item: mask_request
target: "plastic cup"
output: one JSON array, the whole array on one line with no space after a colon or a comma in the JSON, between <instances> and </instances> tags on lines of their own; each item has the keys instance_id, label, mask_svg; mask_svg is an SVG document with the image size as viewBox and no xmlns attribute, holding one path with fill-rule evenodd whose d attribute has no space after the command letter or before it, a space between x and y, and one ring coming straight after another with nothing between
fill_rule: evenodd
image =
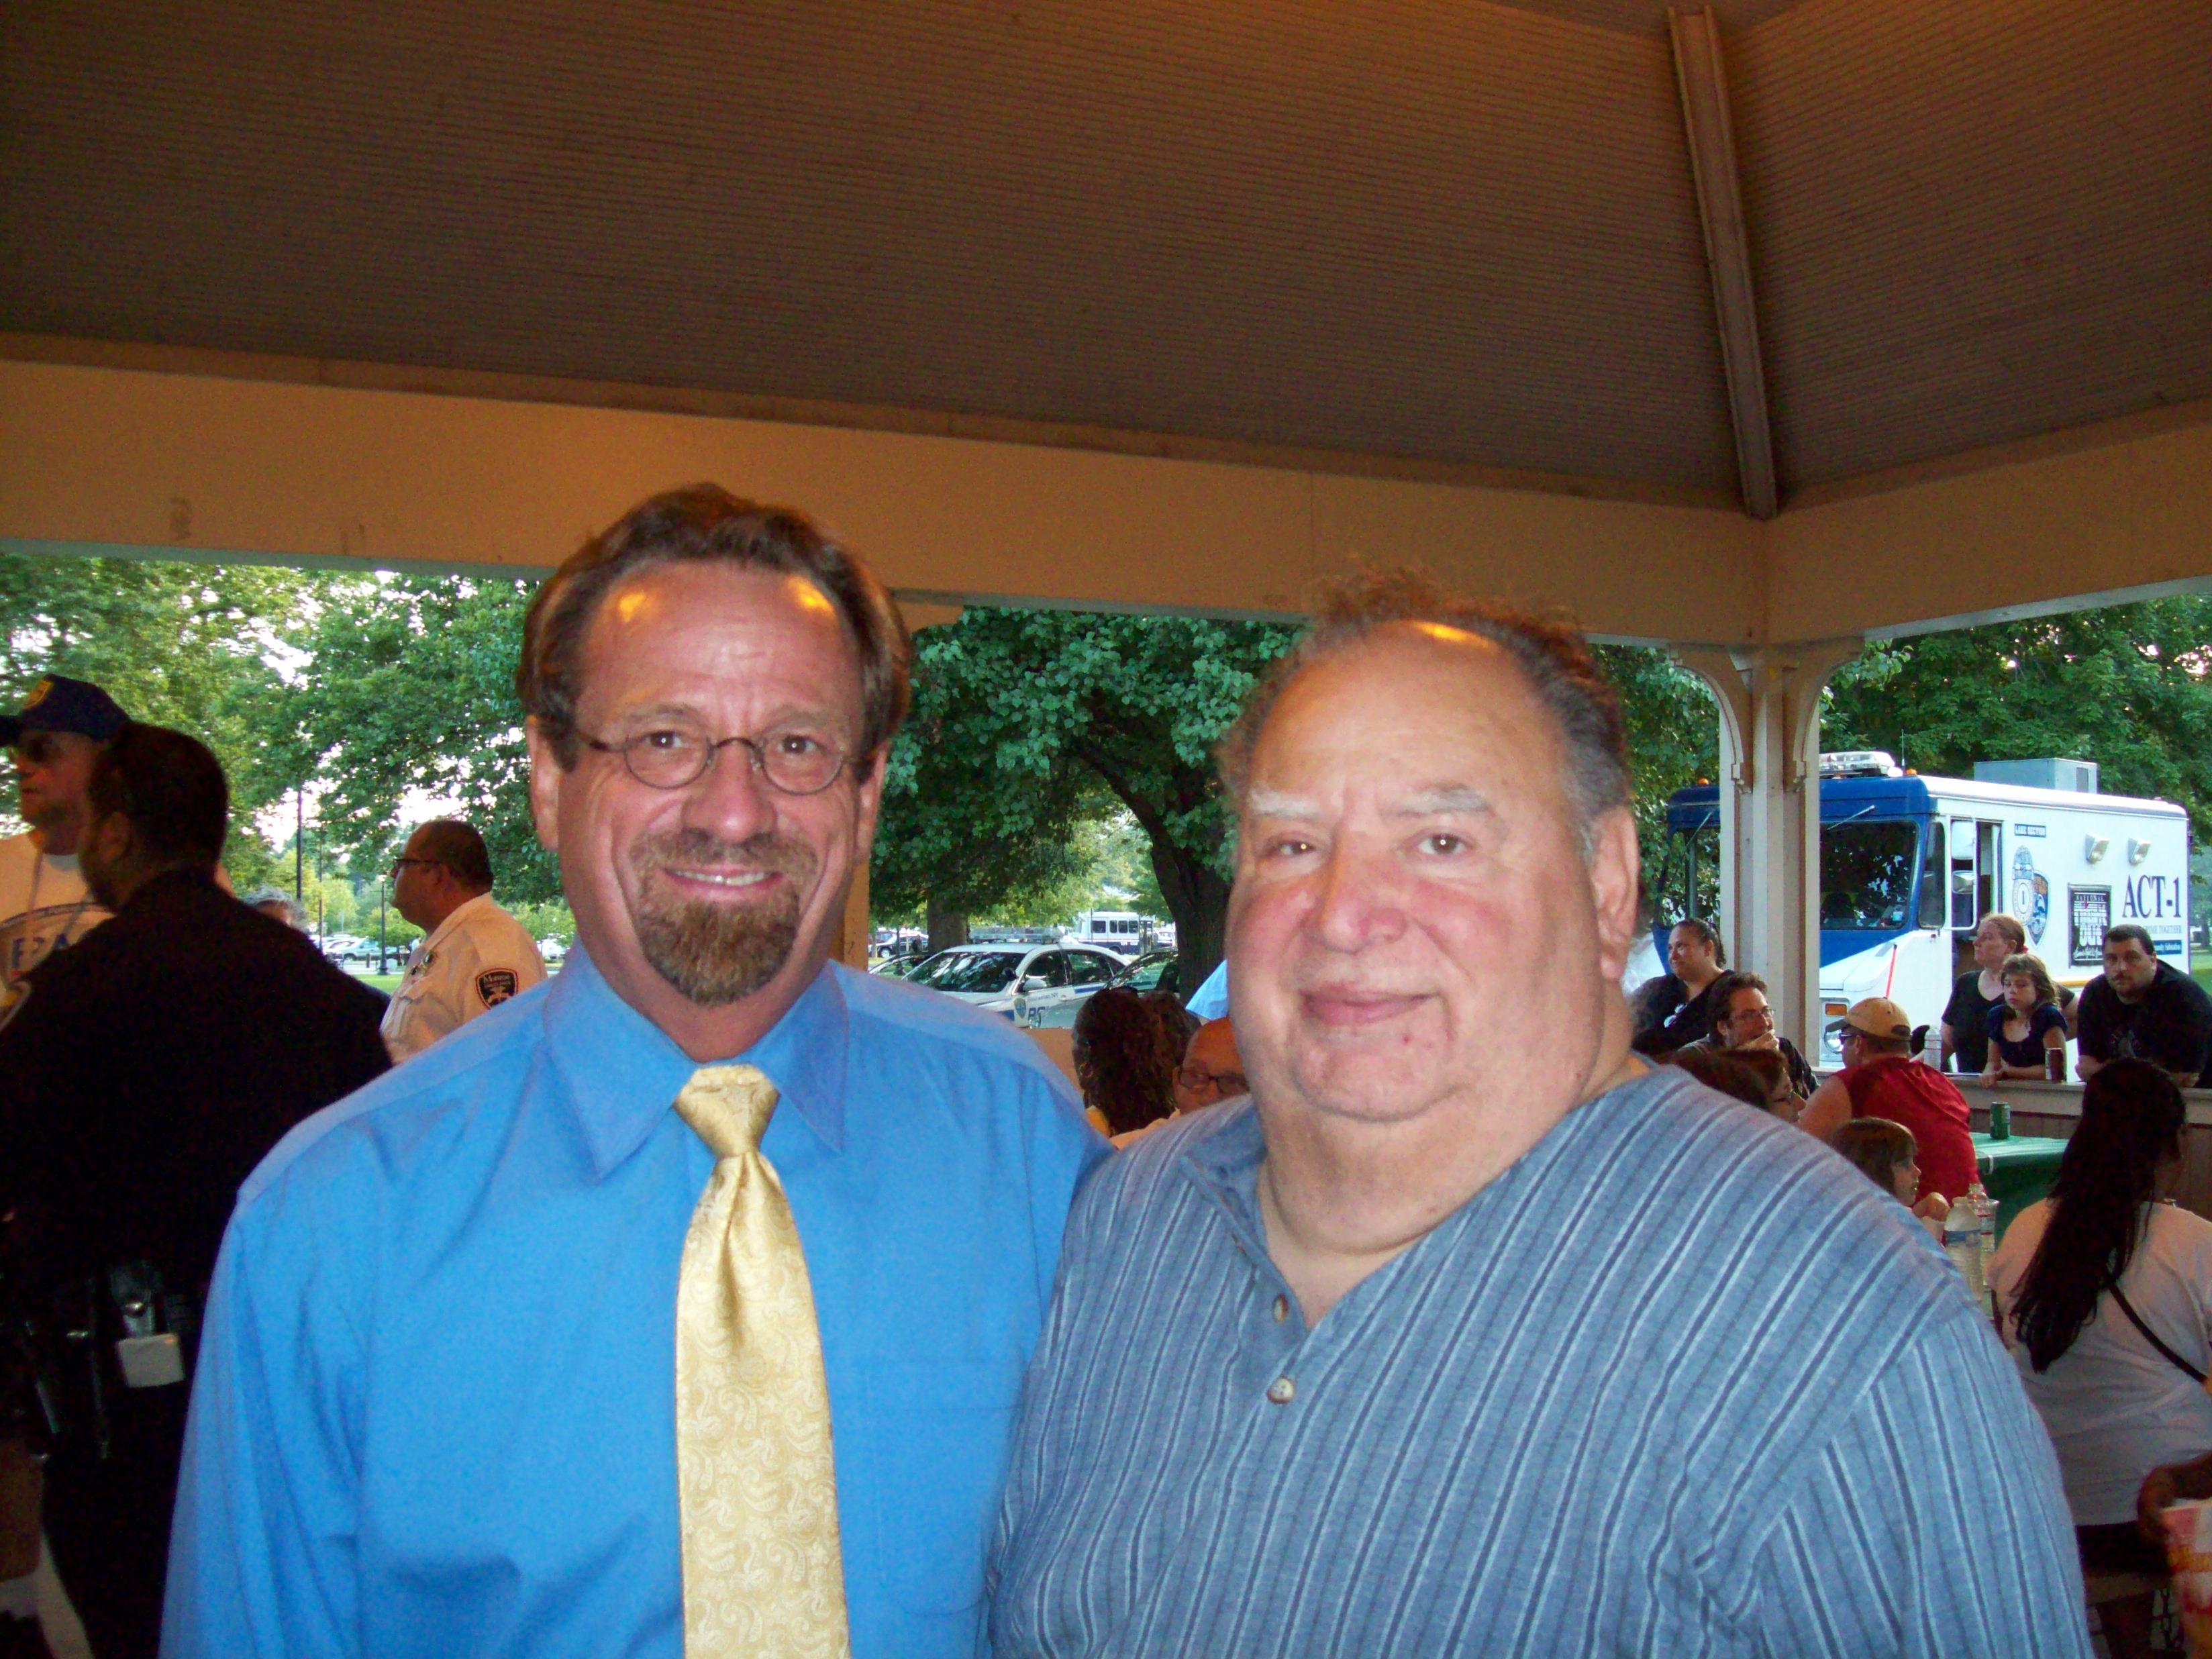
<instances>
[{"instance_id":1,"label":"plastic cup","mask_svg":"<svg viewBox=\"0 0 2212 1659\"><path fill-rule=\"evenodd\" d=\"M2194 1659L2212 1659L2212 1500L2187 1500L2166 1507L2160 1513L2166 1532L2166 1554L2172 1575L2172 1594L2188 1654Z\"/></svg>"}]
</instances>

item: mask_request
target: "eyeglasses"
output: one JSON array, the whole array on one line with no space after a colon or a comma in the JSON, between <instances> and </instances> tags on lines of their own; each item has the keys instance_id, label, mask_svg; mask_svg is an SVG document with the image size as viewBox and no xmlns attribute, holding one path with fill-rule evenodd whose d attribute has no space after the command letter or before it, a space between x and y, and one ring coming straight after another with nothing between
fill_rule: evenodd
<instances>
[{"instance_id":1,"label":"eyeglasses","mask_svg":"<svg viewBox=\"0 0 2212 1659\"><path fill-rule=\"evenodd\" d=\"M391 872L395 878L406 866L421 866L428 867L436 867L440 861L434 859L402 855L394 858L391 866Z\"/></svg>"},{"instance_id":2,"label":"eyeglasses","mask_svg":"<svg viewBox=\"0 0 2212 1659\"><path fill-rule=\"evenodd\" d=\"M1240 1072L1213 1072L1200 1066L1186 1066L1177 1073L1177 1082L1194 1094L1214 1089L1225 1097L1249 1092L1248 1079Z\"/></svg>"},{"instance_id":3,"label":"eyeglasses","mask_svg":"<svg viewBox=\"0 0 2212 1659\"><path fill-rule=\"evenodd\" d=\"M751 769L779 792L797 796L812 795L827 788L842 772L848 757L833 744L802 730L789 727L772 731L757 738L734 736L717 740L696 726L670 726L645 730L617 743L582 736L585 745L601 753L618 754L633 778L652 788L672 791L687 787L706 774L721 750L735 744L748 750Z\"/></svg>"}]
</instances>

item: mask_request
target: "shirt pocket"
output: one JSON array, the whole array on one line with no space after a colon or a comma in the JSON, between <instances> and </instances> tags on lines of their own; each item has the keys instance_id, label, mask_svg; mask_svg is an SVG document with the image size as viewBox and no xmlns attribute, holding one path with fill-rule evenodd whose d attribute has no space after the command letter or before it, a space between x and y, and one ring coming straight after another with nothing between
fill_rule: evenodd
<instances>
[{"instance_id":1,"label":"shirt pocket","mask_svg":"<svg viewBox=\"0 0 2212 1659\"><path fill-rule=\"evenodd\" d=\"M878 1570L889 1596L899 1605L920 1613L952 1613L975 1607L981 1599L986 1555L994 1524L1023 1376L1018 1355L994 1360L907 1360L876 1362L866 1371L872 1467L860 1472L867 1486L861 1501L872 1507Z\"/></svg>"}]
</instances>

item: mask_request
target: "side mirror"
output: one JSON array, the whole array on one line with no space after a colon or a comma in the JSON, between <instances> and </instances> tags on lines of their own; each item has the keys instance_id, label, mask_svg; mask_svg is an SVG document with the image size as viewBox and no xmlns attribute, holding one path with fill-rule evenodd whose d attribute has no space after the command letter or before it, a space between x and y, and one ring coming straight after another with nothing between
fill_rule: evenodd
<instances>
[{"instance_id":1,"label":"side mirror","mask_svg":"<svg viewBox=\"0 0 2212 1659\"><path fill-rule=\"evenodd\" d=\"M1028 994L1042 988L1043 983L1042 976L1030 975L1021 976L1015 988L1018 994Z\"/></svg>"}]
</instances>

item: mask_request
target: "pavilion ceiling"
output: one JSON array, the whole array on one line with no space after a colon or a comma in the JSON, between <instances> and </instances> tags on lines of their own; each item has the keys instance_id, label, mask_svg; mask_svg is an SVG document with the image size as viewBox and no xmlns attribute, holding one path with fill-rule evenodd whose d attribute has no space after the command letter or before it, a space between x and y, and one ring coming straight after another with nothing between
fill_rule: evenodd
<instances>
[{"instance_id":1,"label":"pavilion ceiling","mask_svg":"<svg viewBox=\"0 0 2212 1659\"><path fill-rule=\"evenodd\" d=\"M444 8L18 0L0 33L0 331L727 392L820 404L952 412L1285 449L1527 471L1709 497L1735 490L1735 451L1663 7L1636 0L1261 0L1235 7L1055 0L831 5L493 0ZM2160 0L2094 9L2034 0L1735 0L1719 4L1778 466L1786 491L2212 394L2212 4Z\"/></svg>"}]
</instances>

